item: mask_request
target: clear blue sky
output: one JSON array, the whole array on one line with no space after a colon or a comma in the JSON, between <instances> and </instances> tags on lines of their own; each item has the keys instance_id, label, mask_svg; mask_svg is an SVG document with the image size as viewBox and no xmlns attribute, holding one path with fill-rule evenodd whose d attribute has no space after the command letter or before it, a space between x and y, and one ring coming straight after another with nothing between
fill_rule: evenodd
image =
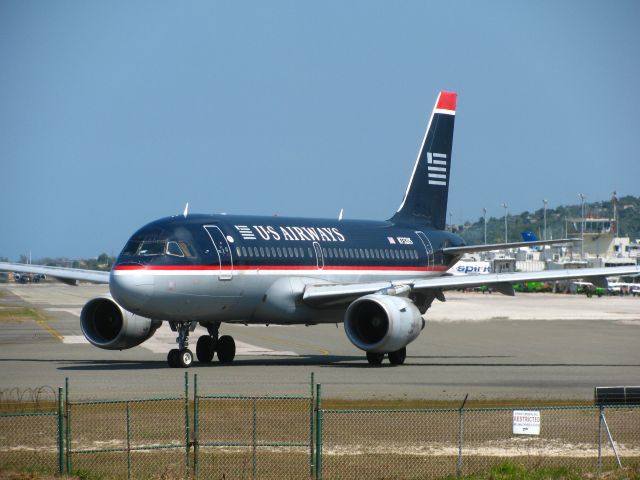
<instances>
[{"instance_id":1,"label":"clear blue sky","mask_svg":"<svg viewBox=\"0 0 640 480\"><path fill-rule=\"evenodd\" d=\"M347 218L386 219L399 206L437 91L447 89L459 92L449 205L455 222L477 219L485 206L491 216L503 216L502 201L514 212L539 209L546 197L550 207L577 202L580 191L591 200L606 200L614 189L621 195L640 195L640 1L476 1L438 2L420 1L234 2L1 0L0 13L0 255L14 260L30 250L36 259L46 256L91 257L104 252L117 254L132 231L157 218L181 212L188 200L192 212L336 217L342 207Z\"/></svg>"}]
</instances>

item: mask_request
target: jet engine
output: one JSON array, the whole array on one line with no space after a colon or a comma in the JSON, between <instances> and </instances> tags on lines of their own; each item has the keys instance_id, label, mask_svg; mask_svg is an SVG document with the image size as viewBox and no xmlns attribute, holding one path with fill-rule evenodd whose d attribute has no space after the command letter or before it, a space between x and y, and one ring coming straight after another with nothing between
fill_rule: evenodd
<instances>
[{"instance_id":1,"label":"jet engine","mask_svg":"<svg viewBox=\"0 0 640 480\"><path fill-rule=\"evenodd\" d=\"M109 293L92 299L86 303L81 312L80 321L82 332L89 342L97 347L110 350L120 350L134 347L149 339L161 324L161 320L153 320L139 316L125 310L117 304Z\"/></svg>"},{"instance_id":2,"label":"jet engine","mask_svg":"<svg viewBox=\"0 0 640 480\"><path fill-rule=\"evenodd\" d=\"M346 333L349 339L356 347L368 352L385 353L397 351L417 338L424 326L424 322L418 309L412 301L404 297L375 294L370 294L357 299L349 305L345 314L344 324Z\"/></svg>"}]
</instances>

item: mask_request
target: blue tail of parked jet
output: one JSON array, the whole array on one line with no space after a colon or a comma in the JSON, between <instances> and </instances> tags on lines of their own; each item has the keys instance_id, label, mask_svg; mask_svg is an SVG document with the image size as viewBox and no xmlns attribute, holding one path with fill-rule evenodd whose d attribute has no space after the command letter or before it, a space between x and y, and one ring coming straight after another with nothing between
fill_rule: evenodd
<instances>
[{"instance_id":1,"label":"blue tail of parked jet","mask_svg":"<svg viewBox=\"0 0 640 480\"><path fill-rule=\"evenodd\" d=\"M521 234L523 241L528 242L533 241L537 241L539 240L537 236L531 231L522 231Z\"/></svg>"},{"instance_id":2,"label":"blue tail of parked jet","mask_svg":"<svg viewBox=\"0 0 640 480\"><path fill-rule=\"evenodd\" d=\"M396 224L422 226L431 226L436 229L444 230L446 226L446 220L452 147L457 93L441 91L434 107L405 195L398 211L390 220Z\"/></svg>"}]
</instances>

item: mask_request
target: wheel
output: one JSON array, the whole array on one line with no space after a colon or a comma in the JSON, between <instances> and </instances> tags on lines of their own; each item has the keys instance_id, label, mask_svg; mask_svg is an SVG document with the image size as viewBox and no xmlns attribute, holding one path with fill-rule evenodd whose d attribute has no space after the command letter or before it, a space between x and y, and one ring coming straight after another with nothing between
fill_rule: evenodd
<instances>
[{"instance_id":1,"label":"wheel","mask_svg":"<svg viewBox=\"0 0 640 480\"><path fill-rule=\"evenodd\" d=\"M177 367L186 368L190 367L193 361L193 353L188 349L178 351L177 360Z\"/></svg>"},{"instance_id":2,"label":"wheel","mask_svg":"<svg viewBox=\"0 0 640 480\"><path fill-rule=\"evenodd\" d=\"M217 354L218 358L221 363L231 363L234 359L236 351L235 341L231 336L226 335L219 337L216 347Z\"/></svg>"},{"instance_id":3,"label":"wheel","mask_svg":"<svg viewBox=\"0 0 640 480\"><path fill-rule=\"evenodd\" d=\"M174 368L178 367L178 360L179 350L175 349L173 349L169 351L167 358L168 363L169 367Z\"/></svg>"},{"instance_id":4,"label":"wheel","mask_svg":"<svg viewBox=\"0 0 640 480\"><path fill-rule=\"evenodd\" d=\"M214 338L208 335L204 335L199 337L197 342L196 349L196 354L198 361L205 363L209 363L212 361L215 351L215 342Z\"/></svg>"},{"instance_id":5,"label":"wheel","mask_svg":"<svg viewBox=\"0 0 640 480\"><path fill-rule=\"evenodd\" d=\"M406 347L404 347L396 351L392 352L391 351L388 355L390 363L394 365L403 365L406 358Z\"/></svg>"},{"instance_id":6,"label":"wheel","mask_svg":"<svg viewBox=\"0 0 640 480\"><path fill-rule=\"evenodd\" d=\"M374 365L380 365L382 362L384 358L385 353L367 352L366 353L366 357L369 364Z\"/></svg>"}]
</instances>

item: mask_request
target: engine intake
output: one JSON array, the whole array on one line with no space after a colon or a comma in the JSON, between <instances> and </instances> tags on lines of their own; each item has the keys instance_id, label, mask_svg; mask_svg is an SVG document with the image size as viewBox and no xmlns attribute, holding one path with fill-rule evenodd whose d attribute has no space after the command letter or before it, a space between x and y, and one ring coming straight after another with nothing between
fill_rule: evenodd
<instances>
[{"instance_id":1,"label":"engine intake","mask_svg":"<svg viewBox=\"0 0 640 480\"><path fill-rule=\"evenodd\" d=\"M86 303L81 312L80 321L82 332L89 342L97 347L110 350L120 350L134 347L149 339L161 324L161 320L153 320L139 316L125 310L117 304L108 293L90 300Z\"/></svg>"},{"instance_id":2,"label":"engine intake","mask_svg":"<svg viewBox=\"0 0 640 480\"><path fill-rule=\"evenodd\" d=\"M398 350L405 346L417 338L424 326L424 322L418 309L412 301L403 297L375 294L371 294L362 297L351 303L347 309L344 322L346 334L351 342L357 347L367 352L386 353Z\"/></svg>"}]
</instances>

